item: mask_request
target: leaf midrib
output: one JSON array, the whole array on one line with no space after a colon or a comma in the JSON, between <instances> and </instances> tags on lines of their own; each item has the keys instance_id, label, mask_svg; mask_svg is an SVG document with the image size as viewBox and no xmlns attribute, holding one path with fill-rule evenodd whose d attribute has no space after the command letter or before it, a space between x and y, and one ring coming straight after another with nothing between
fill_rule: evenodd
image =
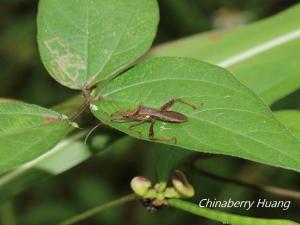
<instances>
[{"instance_id":1,"label":"leaf midrib","mask_svg":"<svg viewBox=\"0 0 300 225\"><path fill-rule=\"evenodd\" d=\"M94 79L96 79L99 74L103 71L110 61L110 60L113 55L115 51L118 47L123 37L127 27L131 21L135 14L136 13L132 13L127 22L123 27L122 30L119 35L113 48L108 56L107 56L105 61L97 71L94 75L91 75L91 78L87 78L89 77L89 73L88 76L86 78L86 82L87 84L91 83ZM131 6L133 3L133 1L131 1ZM111 74L107 74L107 76L109 75ZM125 66L124 64L123 67ZM89 68L88 66L86 67ZM90 0L86 0L88 1ZM88 63L88 61L86 62ZM90 64L86 64L88 65ZM118 69L117 70L118 72Z\"/></svg>"},{"instance_id":2,"label":"leaf midrib","mask_svg":"<svg viewBox=\"0 0 300 225\"><path fill-rule=\"evenodd\" d=\"M85 46L85 63L86 67L85 82L86 84L89 74L89 64L90 66L88 59L89 61L90 44L90 28L89 30L90 24L90 18L89 20L90 12L90 1L88 0L86 0L87 7L86 20L86 28L85 35L86 33Z\"/></svg>"},{"instance_id":3,"label":"leaf midrib","mask_svg":"<svg viewBox=\"0 0 300 225\"><path fill-rule=\"evenodd\" d=\"M39 114L38 112L36 113L31 113L17 112L13 111L15 112L0 112L0 115L9 115L7 116L14 115L27 115L37 117L42 117L40 118L47 117L48 117L48 116L53 118L60 119L59 115L55 115L55 116L52 114Z\"/></svg>"},{"instance_id":4,"label":"leaf midrib","mask_svg":"<svg viewBox=\"0 0 300 225\"><path fill-rule=\"evenodd\" d=\"M64 122L62 121L56 121L58 122L46 123L42 123L37 125L24 128L20 129L16 130L18 131L6 132L7 133L0 132L0 137L8 136L13 135L19 134L32 129L40 128L44 126L46 126L50 124L61 122Z\"/></svg>"}]
</instances>

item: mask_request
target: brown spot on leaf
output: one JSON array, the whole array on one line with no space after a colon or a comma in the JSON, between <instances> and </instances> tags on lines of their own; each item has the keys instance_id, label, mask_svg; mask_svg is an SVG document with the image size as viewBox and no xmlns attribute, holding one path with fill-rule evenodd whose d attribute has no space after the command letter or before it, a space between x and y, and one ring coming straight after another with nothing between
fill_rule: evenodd
<instances>
[{"instance_id":1,"label":"brown spot on leaf","mask_svg":"<svg viewBox=\"0 0 300 225\"><path fill-rule=\"evenodd\" d=\"M209 37L209 40L213 41L217 41L218 40L222 38L220 37L222 37L220 33L214 32L216 33L212 33Z\"/></svg>"},{"instance_id":2,"label":"brown spot on leaf","mask_svg":"<svg viewBox=\"0 0 300 225\"><path fill-rule=\"evenodd\" d=\"M50 117L47 116L43 118L46 123L50 123L55 122L61 119L53 117Z\"/></svg>"},{"instance_id":3,"label":"brown spot on leaf","mask_svg":"<svg viewBox=\"0 0 300 225\"><path fill-rule=\"evenodd\" d=\"M102 96L98 96L97 100L102 101L104 100L104 97Z\"/></svg>"},{"instance_id":4,"label":"brown spot on leaf","mask_svg":"<svg viewBox=\"0 0 300 225\"><path fill-rule=\"evenodd\" d=\"M49 51L53 58L52 58L51 62L53 74L54 75L68 83L69 81L72 86L76 86L76 81L80 78L81 72L85 70L86 66L79 54L74 53L68 45L62 42L62 41L59 37L55 37L50 39L46 40L44 44Z\"/></svg>"}]
</instances>

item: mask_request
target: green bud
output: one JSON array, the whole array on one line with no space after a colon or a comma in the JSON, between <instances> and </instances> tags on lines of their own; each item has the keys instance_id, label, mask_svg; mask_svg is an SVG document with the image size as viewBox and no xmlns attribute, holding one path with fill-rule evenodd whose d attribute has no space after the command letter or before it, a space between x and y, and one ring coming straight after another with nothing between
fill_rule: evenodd
<instances>
[{"instance_id":1,"label":"green bud","mask_svg":"<svg viewBox=\"0 0 300 225\"><path fill-rule=\"evenodd\" d=\"M162 182L155 184L154 188L158 193L162 193L166 188L167 184L166 182Z\"/></svg>"},{"instance_id":2,"label":"green bud","mask_svg":"<svg viewBox=\"0 0 300 225\"><path fill-rule=\"evenodd\" d=\"M165 198L179 198L181 197L179 193L178 193L174 187L169 187L165 189L164 194Z\"/></svg>"},{"instance_id":3,"label":"green bud","mask_svg":"<svg viewBox=\"0 0 300 225\"><path fill-rule=\"evenodd\" d=\"M157 193L156 199L157 198L158 200L162 200L165 199L165 195L162 193Z\"/></svg>"},{"instance_id":4,"label":"green bud","mask_svg":"<svg viewBox=\"0 0 300 225\"><path fill-rule=\"evenodd\" d=\"M152 188L150 190L149 188L147 192L146 190L146 193L142 196L145 198L153 199L157 198L157 194L158 195L156 191Z\"/></svg>"},{"instance_id":5,"label":"green bud","mask_svg":"<svg viewBox=\"0 0 300 225\"><path fill-rule=\"evenodd\" d=\"M195 193L193 186L189 184L188 180L187 179L183 173L183 172L177 170L173 172L172 179L172 183L175 189L179 192L182 197L193 197Z\"/></svg>"},{"instance_id":6,"label":"green bud","mask_svg":"<svg viewBox=\"0 0 300 225\"><path fill-rule=\"evenodd\" d=\"M75 122L70 122L70 125L75 128L80 128L78 124Z\"/></svg>"},{"instance_id":7,"label":"green bud","mask_svg":"<svg viewBox=\"0 0 300 225\"><path fill-rule=\"evenodd\" d=\"M151 186L152 185L150 181L146 178L141 176L137 176L132 179L130 184L132 189L134 193L140 196L144 196L147 192Z\"/></svg>"}]
</instances>

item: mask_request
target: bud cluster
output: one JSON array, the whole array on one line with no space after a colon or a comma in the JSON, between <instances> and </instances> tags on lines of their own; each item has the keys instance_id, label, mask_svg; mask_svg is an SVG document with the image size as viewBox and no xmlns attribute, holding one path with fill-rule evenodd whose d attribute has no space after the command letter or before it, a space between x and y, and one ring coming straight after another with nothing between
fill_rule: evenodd
<instances>
[{"instance_id":1,"label":"bud cluster","mask_svg":"<svg viewBox=\"0 0 300 225\"><path fill-rule=\"evenodd\" d=\"M176 170L171 177L172 185L171 187L167 187L167 186L166 182L162 182L158 183L153 186L151 182L146 178L142 176L137 176L132 179L130 185L135 194L141 197L148 199L152 199L163 200L167 198L186 198L193 197L195 193L193 186L189 184L189 183L186 177L182 171Z\"/></svg>"}]
</instances>

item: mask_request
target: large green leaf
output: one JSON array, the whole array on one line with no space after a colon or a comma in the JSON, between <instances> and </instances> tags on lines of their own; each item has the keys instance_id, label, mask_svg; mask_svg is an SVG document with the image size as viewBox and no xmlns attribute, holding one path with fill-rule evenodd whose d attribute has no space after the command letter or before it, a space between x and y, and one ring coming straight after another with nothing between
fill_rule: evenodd
<instances>
[{"instance_id":1,"label":"large green leaf","mask_svg":"<svg viewBox=\"0 0 300 225\"><path fill-rule=\"evenodd\" d=\"M34 105L19 103L0 103L0 159L1 157L0 166L0 173L13 168L24 163L34 159L52 148L67 132L69 128L68 120L60 114L56 112Z\"/></svg>"},{"instance_id":2,"label":"large green leaf","mask_svg":"<svg viewBox=\"0 0 300 225\"><path fill-rule=\"evenodd\" d=\"M300 140L300 112L296 110L285 110L281 111L277 111L275 114L278 120L284 124L292 133L293 134Z\"/></svg>"},{"instance_id":3,"label":"large green leaf","mask_svg":"<svg viewBox=\"0 0 300 225\"><path fill-rule=\"evenodd\" d=\"M190 57L202 60L228 68L241 82L263 97L266 102L270 104L283 97L291 93L300 87L300 69L299 65L300 51L300 4L275 16L234 30L230 32L220 32L218 31L197 35L177 41L161 45L157 47L152 51L151 56L179 56Z\"/></svg>"},{"instance_id":4,"label":"large green leaf","mask_svg":"<svg viewBox=\"0 0 300 225\"><path fill-rule=\"evenodd\" d=\"M300 224L289 220L281 219L276 219L258 218L243 216L227 213L207 208L202 208L195 204L181 200L177 199L171 199L168 201L168 205L193 214L219 222L223 224L240 225L298 225Z\"/></svg>"},{"instance_id":5,"label":"large green leaf","mask_svg":"<svg viewBox=\"0 0 300 225\"><path fill-rule=\"evenodd\" d=\"M92 85L100 81L108 78L119 72L133 62L145 52L150 46L155 35L159 17L157 4L155 0L76 0L40 0L39 6L38 23L38 41L40 53L44 64L51 75L60 83L70 88L79 89L86 85Z\"/></svg>"},{"instance_id":6,"label":"large green leaf","mask_svg":"<svg viewBox=\"0 0 300 225\"><path fill-rule=\"evenodd\" d=\"M158 108L172 98L181 98L200 106L197 110L185 105L178 103L174 105L173 109L188 116L188 123L165 123L158 121L155 125L155 137L177 138L177 146L196 151L225 154L300 171L300 144L295 137L291 135L287 129L276 120L266 105L254 94L247 88L241 84L228 72L221 68L195 60L182 58L155 58L147 61L135 67L112 81L100 91L99 96L103 96L104 100L95 100L91 106L92 112L96 117L103 121L107 121L111 114L121 109L126 110L132 109L141 103L148 107ZM110 125L130 135L140 138L136 132L128 129L129 123L114 122ZM148 134L149 124L143 124L136 128L141 131L143 135L142 139L148 140ZM173 141L163 143L175 145Z\"/></svg>"}]
</instances>

